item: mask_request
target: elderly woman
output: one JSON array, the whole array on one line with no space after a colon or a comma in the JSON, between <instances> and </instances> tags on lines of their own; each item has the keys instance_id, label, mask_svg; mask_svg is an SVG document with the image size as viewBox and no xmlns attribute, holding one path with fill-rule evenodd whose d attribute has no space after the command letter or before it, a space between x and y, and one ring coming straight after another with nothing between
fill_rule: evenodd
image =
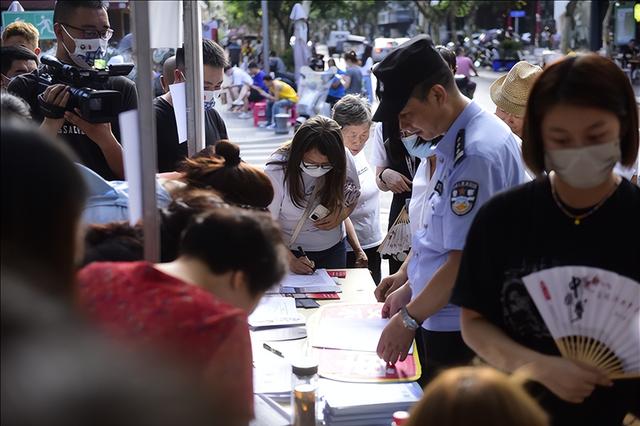
<instances>
[{"instance_id":1,"label":"elderly woman","mask_svg":"<svg viewBox=\"0 0 640 426\"><path fill-rule=\"evenodd\" d=\"M497 79L490 87L490 94L491 98L496 105L496 109L495 114L509 126L514 134L522 138L523 121L530 92L536 79L542 71L540 67L531 64L525 61L520 61L505 75Z\"/></svg>"},{"instance_id":2,"label":"elderly woman","mask_svg":"<svg viewBox=\"0 0 640 426\"><path fill-rule=\"evenodd\" d=\"M368 139L371 125L371 113L366 98L354 95L347 95L336 103L333 109L333 118L341 127L344 144L354 157L361 189L361 194L356 207L350 217L356 237L349 235L350 225L347 221L347 230L349 238L350 247L347 254L347 268L367 266L371 272L376 285L380 282L381 276L380 266L381 262L380 255L377 250L383 239L380 227L379 189L376 184L376 178L373 170L367 160L363 150Z\"/></svg>"}]
</instances>

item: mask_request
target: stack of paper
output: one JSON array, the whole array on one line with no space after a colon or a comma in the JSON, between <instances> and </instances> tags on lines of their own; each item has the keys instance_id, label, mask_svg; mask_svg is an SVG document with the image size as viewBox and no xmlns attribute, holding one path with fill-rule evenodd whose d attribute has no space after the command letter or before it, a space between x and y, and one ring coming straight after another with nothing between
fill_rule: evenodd
<instances>
[{"instance_id":1,"label":"stack of paper","mask_svg":"<svg viewBox=\"0 0 640 426\"><path fill-rule=\"evenodd\" d=\"M313 293L336 292L342 292L341 287L330 277L325 269L319 269L310 275L301 275L290 273L284 278L280 285L280 293Z\"/></svg>"},{"instance_id":2,"label":"stack of paper","mask_svg":"<svg viewBox=\"0 0 640 426\"><path fill-rule=\"evenodd\" d=\"M346 425L355 426L363 425L370 426L388 426L391 422L394 411L408 411L413 404L419 400L422 394L422 388L416 383L370 384L362 384L346 383L327 380L321 380L320 389L325 401L325 406L323 411L325 423L330 426Z\"/></svg>"},{"instance_id":3,"label":"stack of paper","mask_svg":"<svg viewBox=\"0 0 640 426\"><path fill-rule=\"evenodd\" d=\"M305 325L305 319L303 315L297 312L295 304L295 299L281 296L266 296L261 299L259 304L254 311L248 318L248 323L252 329L271 327L283 327Z\"/></svg>"}]
</instances>

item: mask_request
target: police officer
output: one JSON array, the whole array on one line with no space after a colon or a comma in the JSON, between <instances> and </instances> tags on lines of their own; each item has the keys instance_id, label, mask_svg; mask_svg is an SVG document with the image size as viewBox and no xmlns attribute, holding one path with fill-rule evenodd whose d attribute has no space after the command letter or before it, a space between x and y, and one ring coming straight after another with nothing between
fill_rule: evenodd
<instances>
[{"instance_id":1,"label":"police officer","mask_svg":"<svg viewBox=\"0 0 640 426\"><path fill-rule=\"evenodd\" d=\"M523 182L524 172L518 145L510 129L494 115L484 110L476 103L461 95L455 84L451 70L438 53L428 36L419 35L389 54L374 71L378 81L379 106L373 118L376 121L388 121L398 117L403 136L427 141L442 137L430 150L436 157L436 165L426 202L424 222L413 236L412 251L407 270L408 281L387 296L382 312L383 316L391 318L380 338L377 350L379 356L390 363L405 359L416 332L421 333L422 347L418 347L423 367L423 383L427 381L440 369L469 362L473 355L462 339L459 323L459 308L449 303L468 229L478 208L495 193Z\"/></svg>"}]
</instances>

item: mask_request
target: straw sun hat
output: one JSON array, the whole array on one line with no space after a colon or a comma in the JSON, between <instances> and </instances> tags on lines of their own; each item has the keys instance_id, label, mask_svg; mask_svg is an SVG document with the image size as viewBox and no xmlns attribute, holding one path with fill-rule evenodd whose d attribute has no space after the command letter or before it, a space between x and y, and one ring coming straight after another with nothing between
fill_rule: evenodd
<instances>
[{"instance_id":1,"label":"straw sun hat","mask_svg":"<svg viewBox=\"0 0 640 426\"><path fill-rule=\"evenodd\" d=\"M520 61L505 75L497 79L490 87L490 96L494 103L502 110L515 116L522 117L525 115L527 100L532 87L536 79L542 71L542 68L524 61Z\"/></svg>"}]
</instances>

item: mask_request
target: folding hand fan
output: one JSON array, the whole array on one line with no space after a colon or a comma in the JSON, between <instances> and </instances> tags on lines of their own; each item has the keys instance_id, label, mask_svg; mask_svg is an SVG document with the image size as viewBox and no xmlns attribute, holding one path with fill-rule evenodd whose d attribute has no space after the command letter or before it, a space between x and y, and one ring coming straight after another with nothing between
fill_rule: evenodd
<instances>
[{"instance_id":1,"label":"folding hand fan","mask_svg":"<svg viewBox=\"0 0 640 426\"><path fill-rule=\"evenodd\" d=\"M598 268L579 266L554 267L522 277L526 287L563 356L595 366L607 372L610 378L640 377L640 283L612 272Z\"/></svg>"},{"instance_id":2,"label":"folding hand fan","mask_svg":"<svg viewBox=\"0 0 640 426\"><path fill-rule=\"evenodd\" d=\"M383 255L394 255L409 250L411 247L411 231L409 223L409 216L405 206L403 208L381 244L377 251Z\"/></svg>"}]
</instances>

